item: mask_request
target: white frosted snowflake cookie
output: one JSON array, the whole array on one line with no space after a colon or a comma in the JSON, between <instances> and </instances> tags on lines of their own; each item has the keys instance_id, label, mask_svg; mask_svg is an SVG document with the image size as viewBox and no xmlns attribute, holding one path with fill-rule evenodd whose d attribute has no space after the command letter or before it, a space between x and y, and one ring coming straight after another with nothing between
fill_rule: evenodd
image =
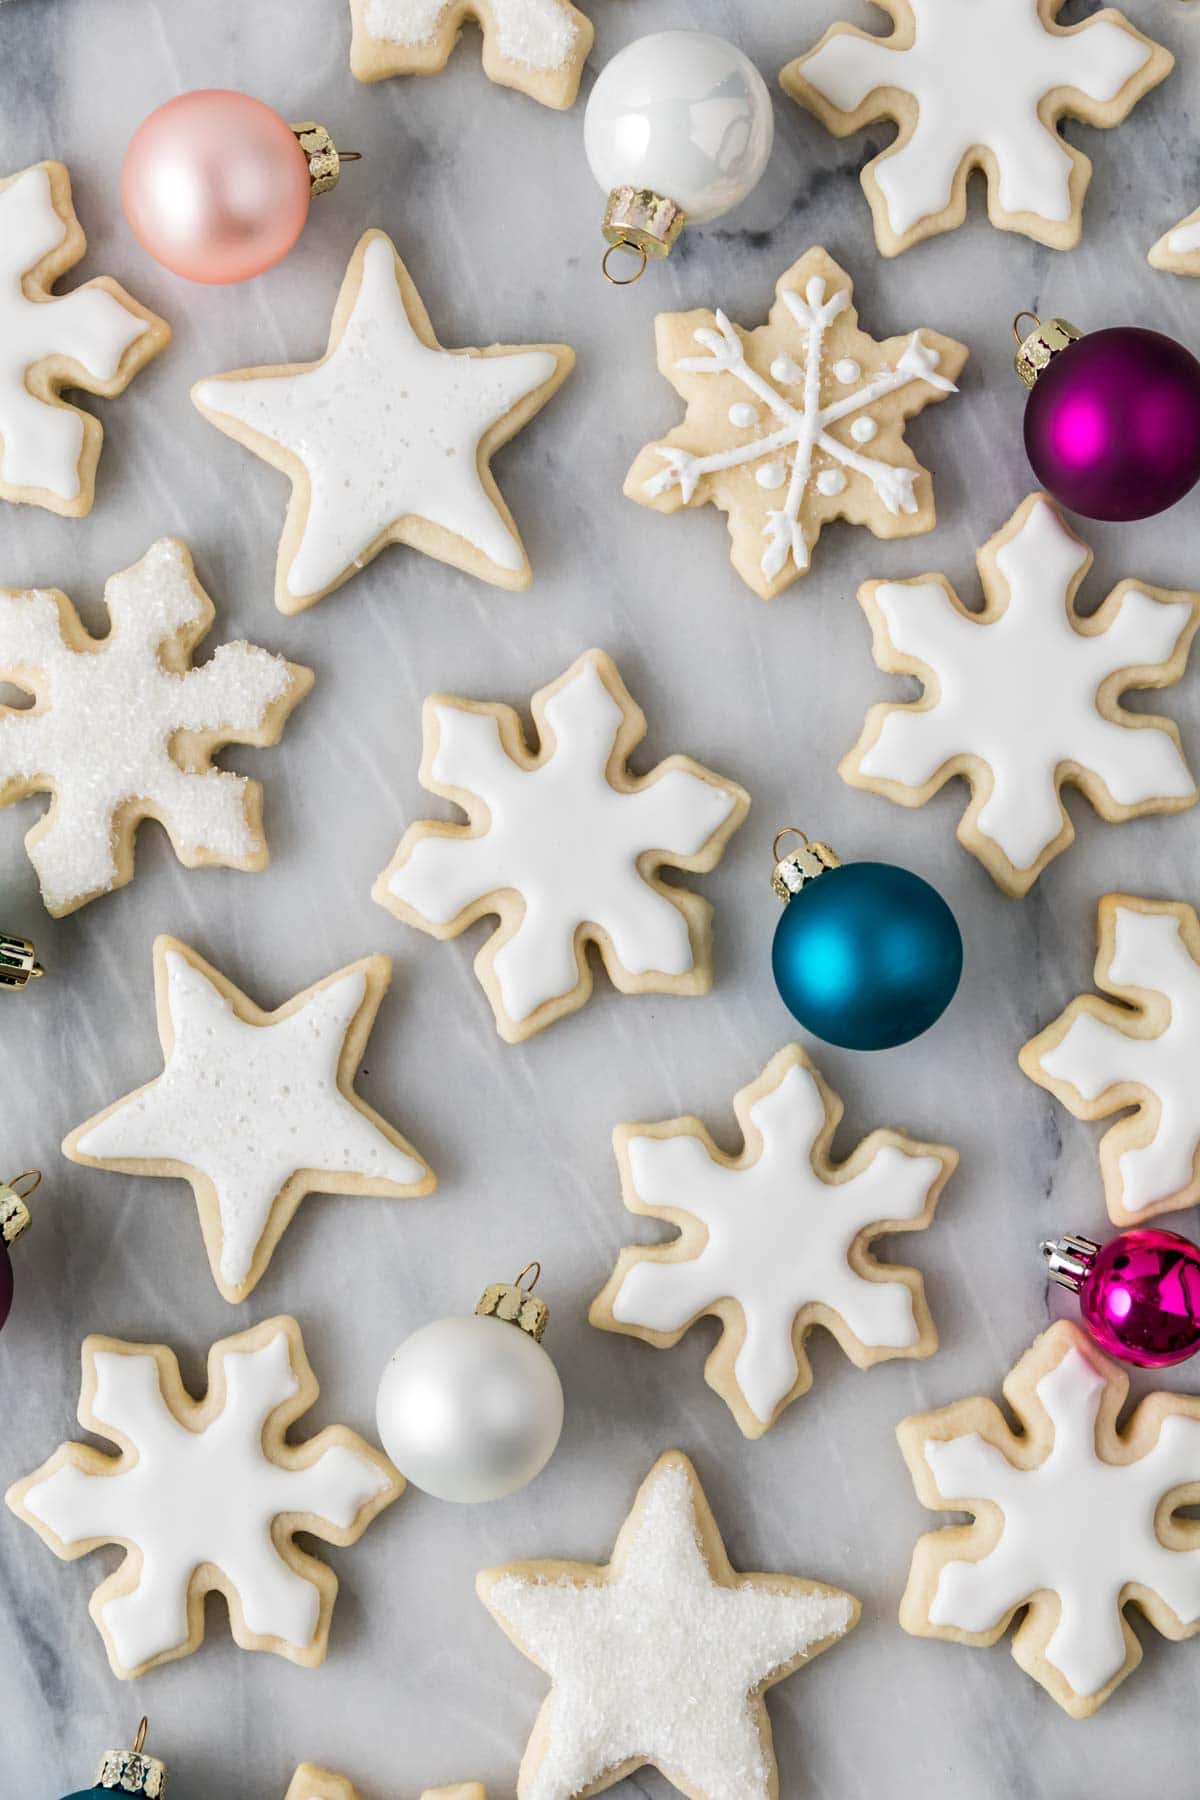
<instances>
[{"instance_id":1,"label":"white frosted snowflake cookie","mask_svg":"<svg viewBox=\"0 0 1200 1800\"><path fill-rule=\"evenodd\" d=\"M422 784L468 814L466 826L425 820L410 826L372 895L397 917L441 939L452 938L486 915L497 914L501 924L480 950L475 966L505 1041L519 1042L585 1004L593 986L587 946L594 943L613 984L622 992L704 993L712 984L710 906L704 898L660 880L663 867L702 873L713 868L750 807L744 789L681 755L670 756L643 777L630 772L627 760L645 734L645 720L608 655L592 649L530 702L538 747L528 748L517 712L502 704L435 695L425 701Z\"/></svg>"},{"instance_id":2,"label":"white frosted snowflake cookie","mask_svg":"<svg viewBox=\"0 0 1200 1800\"><path fill-rule=\"evenodd\" d=\"M65 516L83 516L91 510L103 431L98 418L61 400L63 390L80 389L106 398L122 393L139 370L170 343L171 329L109 277L98 277L61 297L51 292L58 279L85 255L86 240L73 208L69 173L61 162L42 162L0 181L0 499L35 504Z\"/></svg>"},{"instance_id":3,"label":"white frosted snowflake cookie","mask_svg":"<svg viewBox=\"0 0 1200 1800\"><path fill-rule=\"evenodd\" d=\"M595 35L589 18L569 0L350 0L352 21L351 69L361 81L374 81L396 75L437 73L444 68L468 20L477 23L481 32L483 68L491 81L515 89L552 108L568 109L576 99L582 70Z\"/></svg>"},{"instance_id":4,"label":"white frosted snowflake cookie","mask_svg":"<svg viewBox=\"0 0 1200 1800\"><path fill-rule=\"evenodd\" d=\"M763 599L772 599L806 572L823 525L838 517L866 527L879 538L927 533L936 523L931 479L904 441L906 419L950 393L969 353L963 344L926 329L878 343L859 329L851 278L823 249L813 248L780 277L767 324L746 332L719 310L659 315L656 321L658 367L688 406L684 423L640 452L625 479L626 496L663 513L712 503L728 515L732 563L745 582Z\"/></svg>"},{"instance_id":5,"label":"white frosted snowflake cookie","mask_svg":"<svg viewBox=\"0 0 1200 1800\"><path fill-rule=\"evenodd\" d=\"M370 956L315 983L274 1012L264 1012L229 980L179 940L163 936L153 945L158 1022L165 1064L162 1074L72 1131L62 1148L76 1162L135 1175L179 1176L193 1186L214 1281L227 1301L238 1304L254 1290L303 1196L312 1192L406 1196L430 1193L436 1184L431 1170L400 1134L354 1093L353 1082L392 971L387 956Z\"/></svg>"},{"instance_id":6,"label":"white frosted snowflake cookie","mask_svg":"<svg viewBox=\"0 0 1200 1800\"><path fill-rule=\"evenodd\" d=\"M1093 558L1044 494L1032 494L977 556L985 606L969 611L942 575L865 583L858 596L872 624L875 662L886 672L916 676L925 687L917 702L873 706L858 742L839 767L844 780L909 807L921 806L957 775L967 780L972 795L956 835L1007 893L1021 897L1075 835L1060 792L1068 784L1078 787L1109 822L1189 809L1198 797L1173 720L1120 706L1126 690L1167 686L1181 677L1200 617L1200 596L1125 580L1086 618L1076 611L1075 598Z\"/></svg>"},{"instance_id":7,"label":"white frosted snowflake cookie","mask_svg":"<svg viewBox=\"0 0 1200 1800\"><path fill-rule=\"evenodd\" d=\"M732 1567L693 1466L679 1451L661 1455L640 1489L606 1566L555 1560L514 1563L480 1573L477 1584L481 1598L515 1645L547 1674L553 1683L530 1736L518 1777L517 1800L564 1800L601 1793L645 1765L654 1766L689 1800L774 1800L780 1790L764 1693L846 1635L858 1621L859 1604L851 1595L821 1583L777 1574L739 1574Z\"/></svg>"},{"instance_id":8,"label":"white frosted snowflake cookie","mask_svg":"<svg viewBox=\"0 0 1200 1800\"><path fill-rule=\"evenodd\" d=\"M222 644L202 667L191 667L192 656L216 617L212 602L199 584L186 545L166 537L153 544L137 564L111 577L104 588L111 629L104 639L93 639L66 596L57 590L0 591L0 679L33 695L33 708L0 707L0 806L47 791L53 803L25 838L48 911L59 917L132 880L136 826L147 817L159 821L184 865L261 869L269 860L261 825L261 790L256 782L213 766L213 754L229 743L268 746L278 742L288 715L312 685L312 671L243 641Z\"/></svg>"},{"instance_id":9,"label":"white frosted snowflake cookie","mask_svg":"<svg viewBox=\"0 0 1200 1800\"><path fill-rule=\"evenodd\" d=\"M1175 59L1110 7L1066 29L1054 23L1063 0L878 0L895 27L886 38L841 23L831 26L816 48L787 65L781 77L785 89L839 137L855 133L882 118L898 123L897 140L867 162L860 177L873 213L878 247L892 256L933 235L959 226L966 216L968 177L974 168L984 171L991 224L1063 250L1078 242L1091 162L1056 129L1065 114L1097 127L1119 125L1139 99L1170 72Z\"/></svg>"},{"instance_id":10,"label":"white frosted snowflake cookie","mask_svg":"<svg viewBox=\"0 0 1200 1800\"><path fill-rule=\"evenodd\" d=\"M120 1565L95 1591L89 1608L117 1677L130 1680L198 1648L204 1637L205 1595L214 1590L225 1596L234 1640L244 1649L271 1651L307 1668L324 1661L338 1582L331 1568L296 1546L299 1532L338 1546L355 1542L373 1518L403 1492L404 1481L381 1454L345 1426L334 1426L299 1444L286 1441L290 1427L315 1403L319 1392L295 1320L280 1316L212 1345L203 1401L190 1398L171 1350L96 1336L85 1339L78 1419L87 1430L118 1445L116 1456L76 1443L64 1443L43 1466L8 1490L7 1504L61 1558L72 1561L110 1544L126 1551Z\"/></svg>"},{"instance_id":11,"label":"white frosted snowflake cookie","mask_svg":"<svg viewBox=\"0 0 1200 1800\"><path fill-rule=\"evenodd\" d=\"M1200 1537L1194 1519L1177 1517L1179 1509L1200 1502L1200 1397L1156 1391L1142 1400L1123 1429L1117 1423L1129 1389L1126 1373L1099 1353L1079 1326L1062 1320L1043 1333L1005 1379L1002 1390L1021 1427L1013 1432L997 1405L979 1396L901 1422L897 1434L921 1501L932 1510L973 1513L973 1523L935 1530L917 1542L899 1621L911 1634L984 1647L998 1643L1019 1610L1026 1609L1011 1646L1015 1660L1075 1719L1092 1715L1141 1661L1142 1647L1124 1613L1134 1603L1161 1634L1177 1641L1200 1630Z\"/></svg>"},{"instance_id":12,"label":"white frosted snowflake cookie","mask_svg":"<svg viewBox=\"0 0 1200 1800\"><path fill-rule=\"evenodd\" d=\"M942 1189L958 1161L955 1150L917 1142L895 1130L876 1130L840 1165L828 1154L843 1108L797 1044L779 1051L756 1081L736 1095L733 1106L746 1146L737 1158L722 1153L698 1117L618 1126L613 1136L627 1209L678 1226L680 1236L666 1244L626 1248L589 1314L592 1324L666 1348L675 1345L701 1316L715 1315L724 1328L706 1366L706 1380L726 1401L746 1436L760 1437L811 1384L812 1371L803 1346L814 1326L825 1326L861 1369L889 1358L930 1356L938 1344L919 1272L878 1262L869 1247L885 1233L921 1230L930 1224Z\"/></svg>"},{"instance_id":13,"label":"white frosted snowflake cookie","mask_svg":"<svg viewBox=\"0 0 1200 1800\"><path fill-rule=\"evenodd\" d=\"M317 361L246 369L206 378L192 388L193 401L210 422L288 476L293 486L277 563L276 604L284 613L300 613L351 578L390 543L405 544L501 587L523 589L532 580L528 557L490 469L490 457L539 411L570 373L575 357L567 346L554 344L448 351L439 344L415 285L386 234L372 229L360 239L343 278L325 355Z\"/></svg>"},{"instance_id":14,"label":"white frosted snowflake cookie","mask_svg":"<svg viewBox=\"0 0 1200 1800\"><path fill-rule=\"evenodd\" d=\"M310 1763L305 1763L297 1769L289 1786L285 1800L359 1800L358 1792L349 1780ZM469 1782L424 1791L420 1800L486 1800L486 1793L482 1784Z\"/></svg>"},{"instance_id":15,"label":"white frosted snowflake cookie","mask_svg":"<svg viewBox=\"0 0 1200 1800\"><path fill-rule=\"evenodd\" d=\"M1159 269L1187 276L1200 276L1200 209L1196 209L1155 242L1147 256L1150 264Z\"/></svg>"}]
</instances>

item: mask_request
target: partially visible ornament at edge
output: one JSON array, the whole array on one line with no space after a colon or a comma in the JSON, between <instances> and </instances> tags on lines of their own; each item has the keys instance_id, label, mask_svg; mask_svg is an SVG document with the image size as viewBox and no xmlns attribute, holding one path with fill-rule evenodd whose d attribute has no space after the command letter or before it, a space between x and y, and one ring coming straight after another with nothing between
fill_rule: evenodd
<instances>
[{"instance_id":1,"label":"partially visible ornament at edge","mask_svg":"<svg viewBox=\"0 0 1200 1800\"><path fill-rule=\"evenodd\" d=\"M143 1796L145 1800L162 1800L167 1787L167 1770L161 1760L143 1753L149 1722L144 1716L139 1723L133 1747L127 1750L111 1750L106 1752L100 1764L93 1787L65 1797L65 1800L112 1800L114 1793L123 1796Z\"/></svg>"},{"instance_id":2,"label":"partially visible ornament at edge","mask_svg":"<svg viewBox=\"0 0 1200 1800\"><path fill-rule=\"evenodd\" d=\"M1175 1232L1153 1227L1139 1227L1123 1231L1102 1246L1082 1235L1068 1234L1041 1243L1052 1279L1078 1296L1081 1318L1098 1345L1109 1354L1139 1367L1164 1367L1187 1359L1200 1348L1200 1247Z\"/></svg>"}]
</instances>

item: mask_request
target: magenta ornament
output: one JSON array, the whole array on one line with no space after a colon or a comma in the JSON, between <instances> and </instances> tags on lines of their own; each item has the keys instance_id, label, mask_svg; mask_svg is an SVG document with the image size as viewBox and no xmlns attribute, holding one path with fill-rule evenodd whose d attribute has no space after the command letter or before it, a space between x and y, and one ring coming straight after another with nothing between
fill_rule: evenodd
<instances>
[{"instance_id":1,"label":"magenta ornament","mask_svg":"<svg viewBox=\"0 0 1200 1800\"><path fill-rule=\"evenodd\" d=\"M1054 1279L1078 1295L1081 1317L1096 1343L1108 1354L1141 1367L1161 1367L1183 1361L1200 1349L1200 1248L1177 1233L1157 1228L1135 1228L1121 1233L1101 1247L1088 1238L1071 1234L1041 1244Z\"/></svg>"},{"instance_id":2,"label":"magenta ornament","mask_svg":"<svg viewBox=\"0 0 1200 1800\"><path fill-rule=\"evenodd\" d=\"M4 1325L10 1312L14 1293L14 1283L12 1265L7 1244L0 1237L0 1330Z\"/></svg>"},{"instance_id":3,"label":"magenta ornament","mask_svg":"<svg viewBox=\"0 0 1200 1800\"><path fill-rule=\"evenodd\" d=\"M11 1182L0 1181L0 1330L4 1326L12 1306L14 1291L13 1269L9 1252L11 1247L28 1227L31 1221L26 1201L40 1183L40 1172L31 1170L24 1173Z\"/></svg>"}]
</instances>

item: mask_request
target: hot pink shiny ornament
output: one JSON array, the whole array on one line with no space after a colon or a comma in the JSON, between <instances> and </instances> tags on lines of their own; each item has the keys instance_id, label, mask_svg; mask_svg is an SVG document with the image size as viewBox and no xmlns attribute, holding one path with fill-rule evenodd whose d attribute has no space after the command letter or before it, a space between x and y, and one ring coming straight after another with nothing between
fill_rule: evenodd
<instances>
[{"instance_id":1,"label":"hot pink shiny ornament","mask_svg":"<svg viewBox=\"0 0 1200 1800\"><path fill-rule=\"evenodd\" d=\"M14 1294L13 1273L9 1249L30 1225L30 1215L26 1201L40 1183L41 1177L37 1171L28 1171L11 1182L0 1181L0 1330L9 1316Z\"/></svg>"},{"instance_id":2,"label":"hot pink shiny ornament","mask_svg":"<svg viewBox=\"0 0 1200 1800\"><path fill-rule=\"evenodd\" d=\"M1155 1228L1136 1228L1121 1233L1102 1247L1086 1237L1070 1235L1041 1244L1054 1279L1078 1295L1082 1319L1098 1345L1113 1356L1142 1367L1161 1367L1185 1360L1200 1349L1200 1247L1174 1232Z\"/></svg>"},{"instance_id":3,"label":"hot pink shiny ornament","mask_svg":"<svg viewBox=\"0 0 1200 1800\"><path fill-rule=\"evenodd\" d=\"M121 202L132 231L144 249L175 274L206 284L235 284L260 274L286 257L305 227L312 190L309 162L291 126L269 106L248 95L220 88L185 93L157 108L137 129L127 151L121 177Z\"/></svg>"}]
</instances>

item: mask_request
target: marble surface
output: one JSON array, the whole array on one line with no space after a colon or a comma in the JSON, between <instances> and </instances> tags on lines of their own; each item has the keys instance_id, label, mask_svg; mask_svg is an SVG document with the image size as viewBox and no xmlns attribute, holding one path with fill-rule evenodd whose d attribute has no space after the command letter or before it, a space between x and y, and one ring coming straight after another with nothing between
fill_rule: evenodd
<instances>
[{"instance_id":1,"label":"marble surface","mask_svg":"<svg viewBox=\"0 0 1200 1800\"><path fill-rule=\"evenodd\" d=\"M891 1433L902 1414L997 1387L1049 1313L1036 1244L1049 1229L1104 1230L1094 1128L1075 1122L1017 1071L1016 1048L1090 978L1096 897L1113 886L1195 901L1200 814L1109 828L1072 797L1079 838L1022 903L1006 899L954 840L962 789L913 814L844 786L835 766L888 681L874 669L854 589L864 577L942 569L973 595L974 551L1033 485L1019 444L1023 391L1010 370L1012 314L1037 305L1090 325L1137 320L1197 344L1200 287L1149 269L1147 246L1200 199L1200 10L1169 0L1129 0L1134 20L1177 51L1179 68L1115 133L1066 128L1096 162L1082 247L1065 256L987 228L977 190L967 226L887 264L876 254L855 170L883 129L840 143L778 92L776 154L757 194L625 295L604 288L596 268L600 201L582 158L580 110L560 116L485 81L472 31L443 76L360 88L349 75L343 0L260 0L188 6L145 0L15 0L0 11L0 168L54 155L68 162L91 248L81 274L111 272L173 322L175 345L102 413L107 435L93 516L80 523L4 508L0 581L62 585L99 630L103 580L167 531L187 539L219 612L213 640L243 634L315 667L318 682L277 749L228 756L264 779L272 866L262 875L183 871L156 827L141 830L135 885L57 925L45 921L21 842L42 801L0 811L0 917L37 937L50 978L2 1008L3 1165L46 1170L36 1229L20 1249L18 1305L0 1343L0 1485L31 1468L73 1429L80 1339L87 1330L172 1343L195 1384L212 1339L284 1309L299 1317L324 1392L311 1420L372 1428L375 1382L394 1343L423 1319L471 1307L481 1286L540 1256L569 1416L559 1455L527 1493L481 1510L458 1510L411 1492L354 1549L329 1553L342 1581L327 1666L315 1674L235 1650L215 1602L202 1651L125 1689L111 1677L86 1601L116 1553L65 1566L7 1513L0 1520L3 1793L48 1800L90 1778L93 1755L149 1713L179 1799L279 1800L302 1757L343 1769L371 1800L398 1800L435 1781L480 1777L505 1797L545 1683L507 1644L473 1595L475 1570L513 1556L605 1557L639 1479L668 1445L693 1455L737 1565L820 1575L863 1596L861 1629L771 1699L783 1796L997 1797L1179 1791L1194 1734L1200 1645L1168 1646L1140 1622L1146 1661L1097 1719L1073 1725L1008 1656L906 1638L895 1620L912 1542L926 1525ZM668 1354L587 1327L586 1306L630 1235L608 1139L615 1121L698 1111L729 1141L732 1096L793 1033L769 977L771 836L794 819L832 839L844 855L899 859L938 882L964 923L968 972L953 1012L919 1044L873 1058L821 1049L820 1066L847 1101L841 1152L879 1122L957 1144L963 1159L933 1230L894 1249L923 1268L943 1347L933 1360L858 1373L818 1333L813 1389L761 1443L748 1444L701 1376L711 1323ZM430 810L417 779L420 699L434 688L523 702L591 643L611 651L650 719L649 758L681 749L744 781L755 807L719 870L699 884L716 904L717 987L705 1000L618 997L601 981L587 1009L519 1049L502 1045L470 966L483 928L444 946L398 925L368 897L406 822ZM285 481L209 428L187 402L190 381L215 369L318 354L347 255L369 224L393 233L446 344L561 337L578 349L577 374L496 465L536 569L531 592L514 597L398 549L306 616L285 620L270 603ZM928 411L909 436L937 476L937 533L889 547L843 525L826 530L810 577L768 608L734 578L716 512L664 520L620 497L632 453L680 415L653 366L653 312L719 301L746 324L762 317L779 271L815 241L851 268L864 321L878 336L928 323L972 345L961 398ZM309 1199L249 1304L228 1308L210 1281L189 1189L69 1166L56 1149L68 1128L157 1070L149 947L160 930L182 935L267 1006L365 951L388 951L396 967L360 1087L432 1159L442 1187L428 1200ZM189 288L147 261L124 229L115 194L122 148L142 115L169 95L200 84L242 86L365 151L282 269L233 291ZM647 27L692 23L735 36L770 78L838 15L880 21L858 0L591 0L598 38L586 76ZM1087 529L1096 553L1089 604L1125 573L1170 586L1200 583L1195 496L1163 520ZM1200 670L1166 701L1200 760ZM619 1789L663 1799L667 1784L645 1773Z\"/></svg>"}]
</instances>

